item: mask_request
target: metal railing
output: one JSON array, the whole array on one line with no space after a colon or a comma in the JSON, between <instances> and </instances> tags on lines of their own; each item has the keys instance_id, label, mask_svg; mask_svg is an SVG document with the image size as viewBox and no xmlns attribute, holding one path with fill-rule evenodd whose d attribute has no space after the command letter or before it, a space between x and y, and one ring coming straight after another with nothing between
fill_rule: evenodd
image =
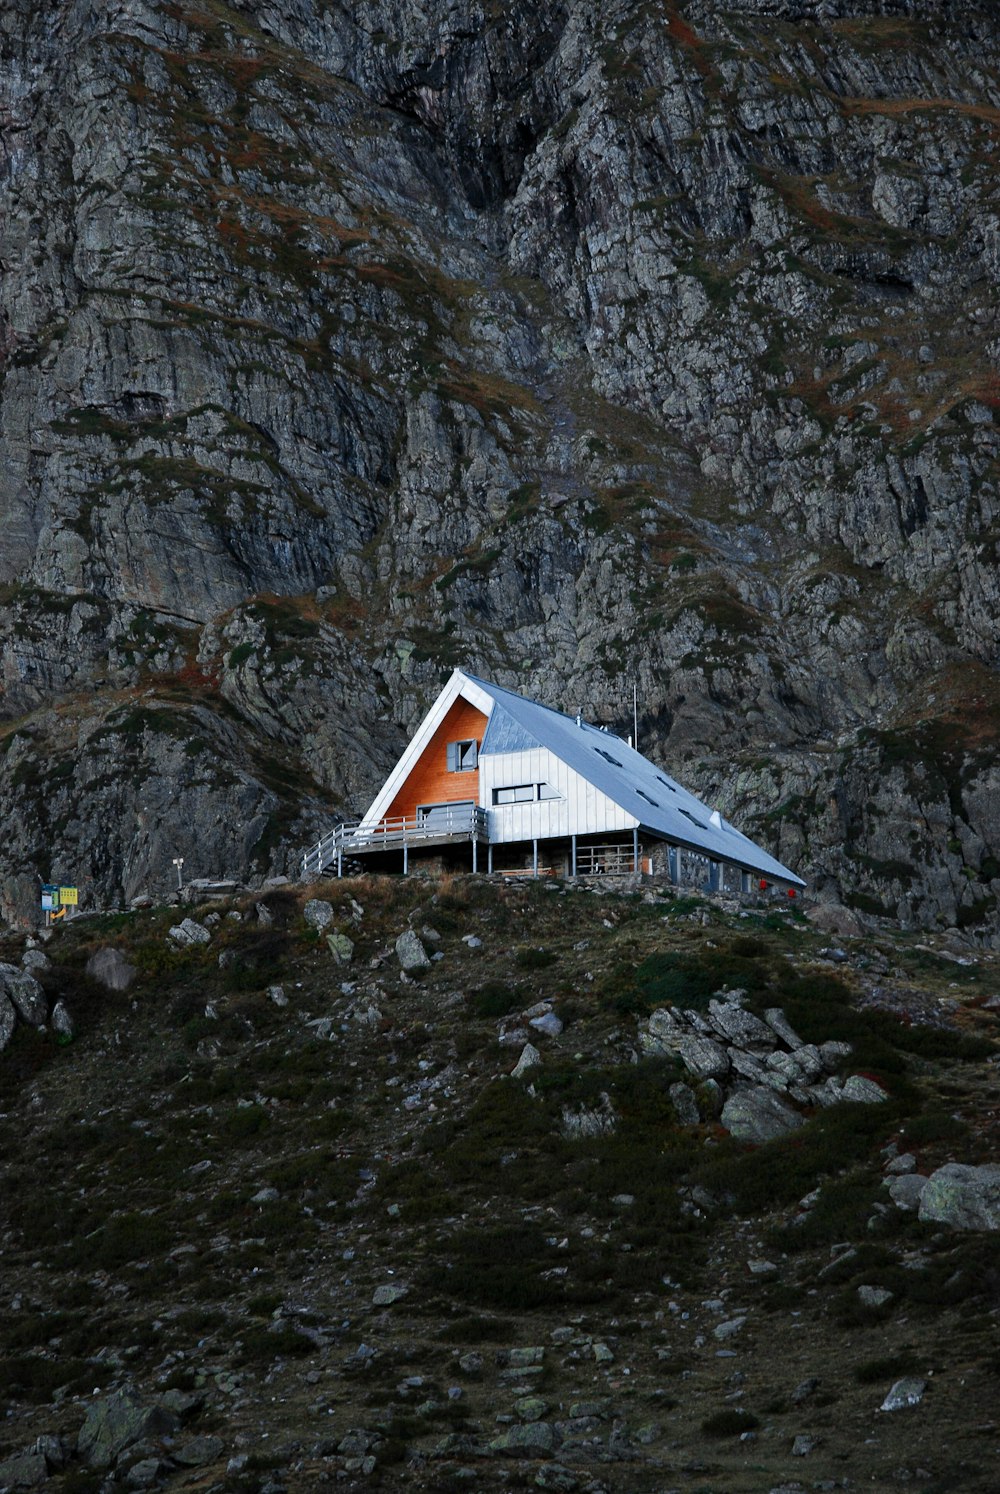
<instances>
[{"instance_id":1,"label":"metal railing","mask_svg":"<svg viewBox=\"0 0 1000 1494\"><path fill-rule=\"evenodd\" d=\"M424 844L454 840L468 840L474 844L488 839L487 811L477 806L457 805L437 808L418 816L389 818L376 822L357 822L338 825L302 856L303 876L321 874L333 866L341 876L344 860L356 855L398 850L403 852L405 866L409 849Z\"/></svg>"}]
</instances>

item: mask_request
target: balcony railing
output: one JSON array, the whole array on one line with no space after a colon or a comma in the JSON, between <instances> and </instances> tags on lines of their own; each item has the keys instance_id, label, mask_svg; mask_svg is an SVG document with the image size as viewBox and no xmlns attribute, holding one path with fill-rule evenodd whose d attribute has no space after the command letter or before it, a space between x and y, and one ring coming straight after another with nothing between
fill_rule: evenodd
<instances>
[{"instance_id":1,"label":"balcony railing","mask_svg":"<svg viewBox=\"0 0 1000 1494\"><path fill-rule=\"evenodd\" d=\"M376 822L345 823L338 826L304 854L302 861L303 875L320 874L334 866L341 875L345 859L387 851L402 851L405 861L410 848L457 841L486 842L488 838L488 819L486 810L474 805L444 805L421 815L386 819Z\"/></svg>"}]
</instances>

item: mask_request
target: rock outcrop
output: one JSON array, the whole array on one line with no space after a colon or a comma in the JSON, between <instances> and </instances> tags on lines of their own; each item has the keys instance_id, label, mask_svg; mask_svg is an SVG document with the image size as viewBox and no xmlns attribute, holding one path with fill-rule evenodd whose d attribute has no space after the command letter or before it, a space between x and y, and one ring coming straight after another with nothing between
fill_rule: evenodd
<instances>
[{"instance_id":1,"label":"rock outcrop","mask_svg":"<svg viewBox=\"0 0 1000 1494\"><path fill-rule=\"evenodd\" d=\"M840 903L992 937L1000 876L996 427L1000 218L993 158L999 54L992 6L970 3L955 26L935 0L830 0L821 7L692 0L666 7L440 4L126 0L43 6L12 0L0 25L0 676L2 683L0 914L26 920L37 904L37 876L74 878L98 904L170 889L174 856L203 876L284 872L337 811L363 807L454 661L613 724L627 715L625 679L639 683L641 745Z\"/></svg>"}]
</instances>

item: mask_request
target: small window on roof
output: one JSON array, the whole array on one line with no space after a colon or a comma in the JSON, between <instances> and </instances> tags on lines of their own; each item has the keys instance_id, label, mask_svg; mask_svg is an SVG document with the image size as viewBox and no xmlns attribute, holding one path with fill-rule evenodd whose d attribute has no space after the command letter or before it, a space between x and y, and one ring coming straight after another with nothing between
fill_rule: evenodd
<instances>
[{"instance_id":1,"label":"small window on roof","mask_svg":"<svg viewBox=\"0 0 1000 1494\"><path fill-rule=\"evenodd\" d=\"M636 789L637 795L642 798L648 803L654 807L660 807L657 801L640 789Z\"/></svg>"},{"instance_id":2,"label":"small window on roof","mask_svg":"<svg viewBox=\"0 0 1000 1494\"><path fill-rule=\"evenodd\" d=\"M695 816L685 809L681 808L679 812L691 821L694 825L706 831L709 827L706 823L699 820Z\"/></svg>"},{"instance_id":3,"label":"small window on roof","mask_svg":"<svg viewBox=\"0 0 1000 1494\"><path fill-rule=\"evenodd\" d=\"M622 767L622 763L605 750L599 747L594 747L596 752L609 763L615 766Z\"/></svg>"},{"instance_id":4,"label":"small window on roof","mask_svg":"<svg viewBox=\"0 0 1000 1494\"><path fill-rule=\"evenodd\" d=\"M674 785L670 783L660 774L656 774L657 780L666 787L669 791L673 792L677 791Z\"/></svg>"},{"instance_id":5,"label":"small window on roof","mask_svg":"<svg viewBox=\"0 0 1000 1494\"><path fill-rule=\"evenodd\" d=\"M447 770L451 772L461 772L476 771L478 764L478 741L473 740L447 743Z\"/></svg>"}]
</instances>

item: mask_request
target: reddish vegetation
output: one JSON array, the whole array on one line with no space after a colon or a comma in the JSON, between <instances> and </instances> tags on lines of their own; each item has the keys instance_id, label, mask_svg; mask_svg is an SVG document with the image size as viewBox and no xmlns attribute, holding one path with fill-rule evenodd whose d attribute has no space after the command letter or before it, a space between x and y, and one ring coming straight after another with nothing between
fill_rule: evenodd
<instances>
[{"instance_id":1,"label":"reddish vegetation","mask_svg":"<svg viewBox=\"0 0 1000 1494\"><path fill-rule=\"evenodd\" d=\"M845 112L863 114L880 114L890 116L899 116L921 111L926 112L948 111L960 113L993 125L1000 125L1000 109L989 106L942 98L921 99L917 97L894 99L860 98L839 97L838 103Z\"/></svg>"},{"instance_id":2,"label":"reddish vegetation","mask_svg":"<svg viewBox=\"0 0 1000 1494\"><path fill-rule=\"evenodd\" d=\"M683 46L694 49L702 48L704 43L691 26L679 13L676 5L671 5L668 10L667 23L667 29L672 38Z\"/></svg>"}]
</instances>

